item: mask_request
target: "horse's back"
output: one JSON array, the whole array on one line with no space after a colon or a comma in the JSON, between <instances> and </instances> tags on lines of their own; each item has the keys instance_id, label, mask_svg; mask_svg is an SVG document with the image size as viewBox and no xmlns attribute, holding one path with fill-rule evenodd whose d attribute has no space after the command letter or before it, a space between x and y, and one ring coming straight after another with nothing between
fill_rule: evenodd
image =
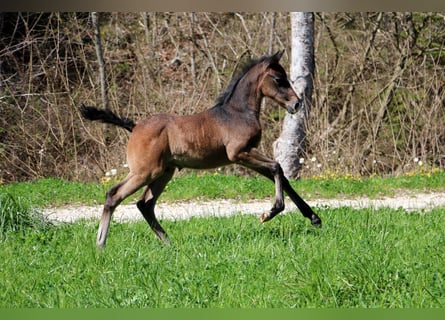
<instances>
[{"instance_id":1,"label":"horse's back","mask_svg":"<svg viewBox=\"0 0 445 320\"><path fill-rule=\"evenodd\" d=\"M193 115L183 115L159 114L139 121L134 128L129 140L127 148L127 159L131 168L131 163L143 167L144 163L148 161L162 163L163 166L173 166L181 168L188 167L186 168L202 169L218 167L230 163L228 159L225 147L224 138L221 134L221 126L207 111Z\"/></svg>"}]
</instances>

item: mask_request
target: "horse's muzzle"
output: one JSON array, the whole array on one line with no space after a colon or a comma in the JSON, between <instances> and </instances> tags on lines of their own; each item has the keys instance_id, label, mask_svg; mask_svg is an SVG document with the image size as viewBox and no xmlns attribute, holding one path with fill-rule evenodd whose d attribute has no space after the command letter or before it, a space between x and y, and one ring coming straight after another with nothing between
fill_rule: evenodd
<instances>
[{"instance_id":1,"label":"horse's muzzle","mask_svg":"<svg viewBox=\"0 0 445 320\"><path fill-rule=\"evenodd\" d=\"M293 105L287 105L286 108L287 112L291 114L295 114L302 106L302 101L298 101Z\"/></svg>"}]
</instances>

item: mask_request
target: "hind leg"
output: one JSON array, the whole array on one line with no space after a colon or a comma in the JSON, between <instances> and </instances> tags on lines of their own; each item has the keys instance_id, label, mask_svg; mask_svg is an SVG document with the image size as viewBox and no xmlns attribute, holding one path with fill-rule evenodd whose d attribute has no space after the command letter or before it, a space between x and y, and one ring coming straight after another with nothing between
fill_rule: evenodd
<instances>
[{"instance_id":1,"label":"hind leg","mask_svg":"<svg viewBox=\"0 0 445 320\"><path fill-rule=\"evenodd\" d=\"M118 184L113 187L107 192L106 199L101 218L97 236L96 245L100 248L105 246L107 236L112 214L117 206L127 197L135 192L140 188L147 183L145 176L137 175L130 173L125 179Z\"/></svg>"},{"instance_id":2,"label":"hind leg","mask_svg":"<svg viewBox=\"0 0 445 320\"><path fill-rule=\"evenodd\" d=\"M154 209L156 202L158 198L165 188L167 184L170 180L174 174L175 168L167 168L162 176L157 179L148 185L145 189L140 200L138 201L137 206L140 211L149 225L156 235L161 241L167 245L170 245L170 241L166 233L159 223L155 215Z\"/></svg>"}]
</instances>

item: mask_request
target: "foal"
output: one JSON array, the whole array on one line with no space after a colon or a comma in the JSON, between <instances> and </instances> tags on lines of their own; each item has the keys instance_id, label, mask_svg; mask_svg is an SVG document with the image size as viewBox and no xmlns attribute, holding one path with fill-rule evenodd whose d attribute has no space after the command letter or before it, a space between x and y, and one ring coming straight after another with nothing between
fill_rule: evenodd
<instances>
[{"instance_id":1,"label":"foal","mask_svg":"<svg viewBox=\"0 0 445 320\"><path fill-rule=\"evenodd\" d=\"M275 182L275 202L272 208L261 215L261 222L270 220L284 209L283 189L296 205L304 216L310 219L313 226L321 226L321 220L310 207L293 189L283 173L279 163L261 154L257 148L261 138L261 128L259 119L262 97L270 97L292 114L300 107L301 101L290 85L285 71L279 62L284 50L270 56L265 56L249 65L239 76L233 79L226 90L217 100L215 106L198 114L181 116L168 114L159 114L140 121L136 124L131 120L120 117L108 110L82 106L80 110L84 118L91 120L98 120L125 128L131 132L127 147L127 161L130 171L127 177L108 191L97 235L97 247L104 247L112 214L121 201L142 187L144 190L137 206L152 229L160 240L168 244L169 238L155 217L154 208L158 198L173 175L176 168L208 169L235 163L250 168Z\"/></svg>"}]
</instances>

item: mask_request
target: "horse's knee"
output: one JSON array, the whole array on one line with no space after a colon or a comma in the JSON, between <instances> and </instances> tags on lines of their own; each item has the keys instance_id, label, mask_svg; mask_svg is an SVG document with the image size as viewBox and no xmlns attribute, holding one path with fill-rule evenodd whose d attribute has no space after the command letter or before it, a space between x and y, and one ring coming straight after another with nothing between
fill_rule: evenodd
<instances>
[{"instance_id":1,"label":"horse's knee","mask_svg":"<svg viewBox=\"0 0 445 320\"><path fill-rule=\"evenodd\" d=\"M278 176L283 177L284 175L281 165L277 162L275 161L271 164L270 168L271 172L274 176Z\"/></svg>"}]
</instances>

